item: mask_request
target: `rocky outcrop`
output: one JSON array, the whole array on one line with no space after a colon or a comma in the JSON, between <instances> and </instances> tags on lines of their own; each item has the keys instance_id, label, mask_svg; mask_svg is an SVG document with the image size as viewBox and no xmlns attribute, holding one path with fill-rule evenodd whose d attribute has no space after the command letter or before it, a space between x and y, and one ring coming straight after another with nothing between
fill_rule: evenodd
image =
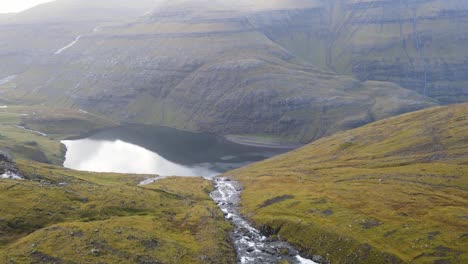
<instances>
[{"instance_id":1,"label":"rocky outcrop","mask_svg":"<svg viewBox=\"0 0 468 264\"><path fill-rule=\"evenodd\" d=\"M0 152L0 179L23 179L23 177L11 159L8 155Z\"/></svg>"}]
</instances>

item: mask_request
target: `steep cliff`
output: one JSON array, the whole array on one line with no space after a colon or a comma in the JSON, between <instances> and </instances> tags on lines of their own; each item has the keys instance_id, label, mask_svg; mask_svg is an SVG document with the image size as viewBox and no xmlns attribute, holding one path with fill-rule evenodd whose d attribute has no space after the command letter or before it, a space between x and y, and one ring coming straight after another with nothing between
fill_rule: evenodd
<instances>
[{"instance_id":1,"label":"steep cliff","mask_svg":"<svg viewBox=\"0 0 468 264\"><path fill-rule=\"evenodd\" d=\"M186 129L224 134L239 134L272 135L296 141L307 142L338 130L355 127L385 117L434 105L428 98L390 83L369 81L362 82L351 77L318 68L305 62L255 28L248 18L272 8L286 8L283 4L274 4L227 1L181 1L163 2L153 11L133 21L100 28L96 31L76 34L61 46L57 46L55 52L43 58L43 63L33 65L2 87L4 97L30 103L49 104L78 108L111 116L118 120L131 122L161 124Z\"/></svg>"},{"instance_id":2,"label":"steep cliff","mask_svg":"<svg viewBox=\"0 0 468 264\"><path fill-rule=\"evenodd\" d=\"M368 80L375 80L395 82L406 88L434 98L444 103L465 102L468 98L467 78L468 62L467 42L468 28L468 2L460 0L397 0L328 0L310 1L304 6L304 1L296 0L291 6L300 5L295 9L288 8L265 11L251 16L249 20L255 28L263 32L271 39L280 44L297 56L325 69L330 69L338 73L352 75L363 81Z\"/></svg>"}]
</instances>

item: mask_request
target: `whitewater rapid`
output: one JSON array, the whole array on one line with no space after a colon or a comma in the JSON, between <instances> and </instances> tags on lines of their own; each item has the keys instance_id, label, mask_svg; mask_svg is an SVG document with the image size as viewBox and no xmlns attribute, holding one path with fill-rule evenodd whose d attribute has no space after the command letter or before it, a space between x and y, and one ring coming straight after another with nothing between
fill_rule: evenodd
<instances>
[{"instance_id":1,"label":"whitewater rapid","mask_svg":"<svg viewBox=\"0 0 468 264\"><path fill-rule=\"evenodd\" d=\"M301 257L298 251L286 242L279 241L268 238L260 233L260 231L255 228L244 218L240 214L238 210L239 201L240 201L241 188L239 183L225 178L214 178L214 181L216 189L210 195L224 213L226 218L234 225L234 231L231 238L237 253L238 259L238 263L245 264L268 263L278 263L283 260L287 260L290 264L317 264L317 262Z\"/></svg>"}]
</instances>

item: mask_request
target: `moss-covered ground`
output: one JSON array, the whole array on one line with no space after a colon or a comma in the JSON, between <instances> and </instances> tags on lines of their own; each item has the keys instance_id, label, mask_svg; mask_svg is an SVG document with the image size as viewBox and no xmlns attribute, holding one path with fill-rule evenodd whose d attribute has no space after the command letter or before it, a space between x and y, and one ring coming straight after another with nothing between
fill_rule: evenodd
<instances>
[{"instance_id":1,"label":"moss-covered ground","mask_svg":"<svg viewBox=\"0 0 468 264\"><path fill-rule=\"evenodd\" d=\"M319 140L292 152L230 172L226 174L240 180L244 187L242 198L242 212L259 227L296 245L307 254L318 254L326 257L333 263L396 263L400 262L423 263L468 263L468 103L446 107L438 107L407 114L377 122L360 128L339 133Z\"/></svg>"},{"instance_id":2,"label":"moss-covered ground","mask_svg":"<svg viewBox=\"0 0 468 264\"><path fill-rule=\"evenodd\" d=\"M17 160L16 165L28 180L0 180L0 263L197 263L231 263L235 257L227 235L231 227L209 196L212 186L212 182L198 178L168 178L147 186L136 186L137 182L145 178L141 175L129 175L79 172L25 160Z\"/></svg>"},{"instance_id":3,"label":"moss-covered ground","mask_svg":"<svg viewBox=\"0 0 468 264\"><path fill-rule=\"evenodd\" d=\"M0 111L0 150L12 156L16 166L26 179L22 180L0 179L0 263L234 263L235 254L228 237L231 226L208 194L213 189L212 182L199 178L167 178L150 185L138 186L139 182L150 176L83 172L61 168L64 150L58 139L116 124L110 121L79 111L39 107L11 106Z\"/></svg>"}]
</instances>

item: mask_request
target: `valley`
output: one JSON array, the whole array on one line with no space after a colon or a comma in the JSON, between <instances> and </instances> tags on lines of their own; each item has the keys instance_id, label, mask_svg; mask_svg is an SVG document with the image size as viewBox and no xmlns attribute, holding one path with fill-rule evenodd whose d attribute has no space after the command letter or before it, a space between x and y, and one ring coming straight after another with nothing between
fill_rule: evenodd
<instances>
[{"instance_id":1,"label":"valley","mask_svg":"<svg viewBox=\"0 0 468 264\"><path fill-rule=\"evenodd\" d=\"M142 264L217 263L257 264L408 263L458 264L468 262L468 134L467 43L468 3L460 0L225 0L56 0L13 14L0 14L0 263L17 264L133 263Z\"/></svg>"},{"instance_id":2,"label":"valley","mask_svg":"<svg viewBox=\"0 0 468 264\"><path fill-rule=\"evenodd\" d=\"M466 259L464 230L466 230L466 166L467 104L445 107L437 107L388 119L321 139L306 146L268 160L225 173L224 177L239 181L240 202L221 202L215 198L221 209L209 197L216 185L212 181L190 177L175 177L161 178L146 185L138 184L154 175L123 174L75 171L43 162L61 164L64 153L59 140L70 136L76 124L87 124L90 131L117 124L86 113L37 107L11 106L1 112L3 151L8 150L24 180L0 179L3 188L1 193L2 237L0 255L6 261L12 260L16 263L27 263L37 261L41 263L73 263L77 259L88 261L102 259L109 263L118 263L124 260L139 263L152 259L166 263L231 263L244 252L258 252L272 252L279 259L290 259L288 263L301 263L309 258L324 263L328 261L343 263L408 262L423 263L442 260L462 262ZM231 243L241 238L231 233L235 225L228 223L242 215L257 228L264 240L273 243L279 238L298 248L302 257L294 258L294 249L280 243L269 249L256 240L247 243L248 248L237 244L237 254ZM134 242L117 243L122 234L140 241L142 246L130 246ZM150 240L156 251L145 249L147 234L153 234ZM50 250L56 247L57 243L66 243L71 246L58 252ZM246 256L245 263L269 259L261 253L253 260ZM12 202L21 206L21 211L7 205ZM200 240L212 246L200 248ZM36 131L46 131L48 136L40 135ZM25 125L27 129L18 129L19 124ZM232 209L223 214L224 206ZM41 117L40 122L35 117L39 112ZM20 195L27 190L28 196ZM132 229L125 229L131 223ZM181 233L186 228L191 231Z\"/></svg>"},{"instance_id":3,"label":"valley","mask_svg":"<svg viewBox=\"0 0 468 264\"><path fill-rule=\"evenodd\" d=\"M189 1L180 0L168 2L163 0L153 11L132 19L130 14L121 21L109 18L109 22L100 22L101 17L91 26L87 16L83 22L73 16L84 28L74 29L74 24L61 17L50 17L52 21L69 28L65 39L45 34L38 36L25 32L21 36L31 36L45 41L43 49L32 51L30 57L11 62L6 54L0 74L7 76L18 75L15 79L1 86L2 97L28 104L41 104L78 109L110 117L116 121L161 125L192 131L245 136L260 135L297 143L306 143L341 130L352 128L390 116L438 105L438 101L391 82L377 79L361 80L346 72L341 73L304 60L303 56L266 33L263 28L265 21L260 25L253 19L267 14L275 20L277 14L295 12L298 4L309 6L302 1L290 1L291 7L286 4L267 5L246 1ZM14 21L0 26L12 30L35 30L23 24L21 16ZM14 48L25 44L25 40L14 37L3 39ZM59 43L49 43L50 38L61 41ZM68 13L75 9L67 7ZM49 28L46 22L42 27Z\"/></svg>"}]
</instances>

